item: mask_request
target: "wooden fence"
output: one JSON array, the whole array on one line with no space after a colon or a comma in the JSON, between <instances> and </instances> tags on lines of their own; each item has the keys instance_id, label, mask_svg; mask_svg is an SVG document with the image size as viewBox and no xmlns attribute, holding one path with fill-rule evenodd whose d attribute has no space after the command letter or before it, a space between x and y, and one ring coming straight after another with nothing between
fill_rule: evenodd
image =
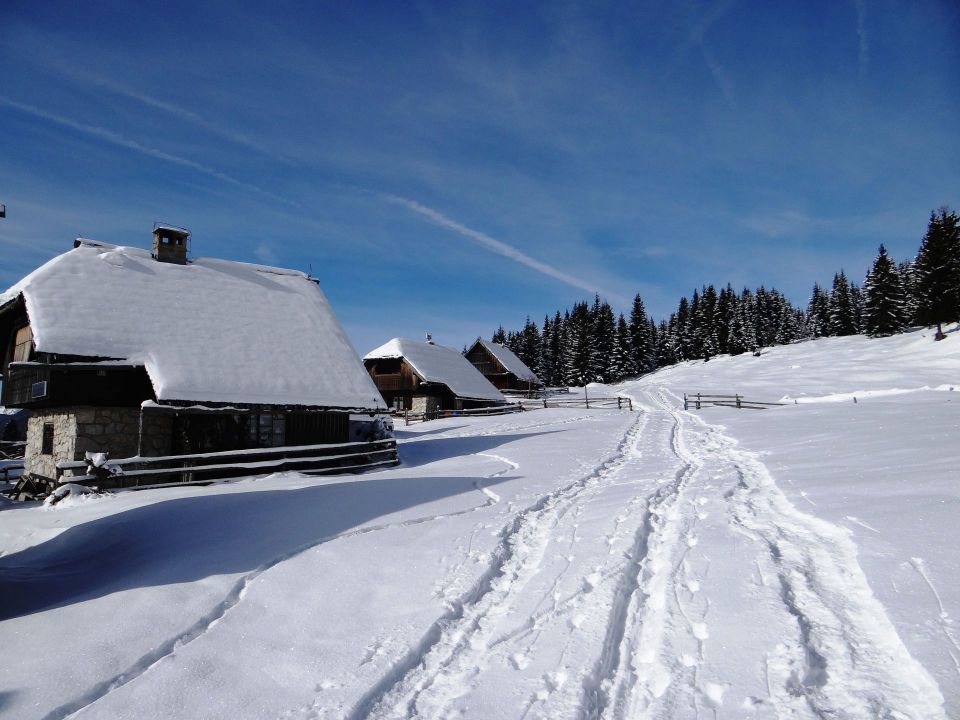
<instances>
[{"instance_id":1,"label":"wooden fence","mask_svg":"<svg viewBox=\"0 0 960 720\"><path fill-rule=\"evenodd\" d=\"M784 403L755 401L749 400L738 394L732 395L711 395L698 393L692 394L684 393L684 410L688 410L692 407L699 410L706 406L734 407L738 409L766 409L772 406L780 406Z\"/></svg>"},{"instance_id":2,"label":"wooden fence","mask_svg":"<svg viewBox=\"0 0 960 720\"><path fill-rule=\"evenodd\" d=\"M439 410L421 413L414 413L410 411L403 411L403 417L407 426L412 423L451 417L499 415L511 414L522 412L525 408L518 404L510 403L511 404L460 410Z\"/></svg>"},{"instance_id":3,"label":"wooden fence","mask_svg":"<svg viewBox=\"0 0 960 720\"><path fill-rule=\"evenodd\" d=\"M535 400L521 400L520 404L526 409L551 408L575 408L598 409L604 408L611 409L621 409L626 408L632 411L632 399L624 396L608 397L548 397Z\"/></svg>"},{"instance_id":4,"label":"wooden fence","mask_svg":"<svg viewBox=\"0 0 960 720\"><path fill-rule=\"evenodd\" d=\"M138 489L172 485L206 484L214 481L256 474L286 471L296 471L311 475L335 472L353 472L397 463L396 440L391 438L377 441L268 448L157 457L137 457L107 461L105 468L94 468L86 461L63 462L57 465L57 484L74 483L96 486L101 489L121 488Z\"/></svg>"}]
</instances>

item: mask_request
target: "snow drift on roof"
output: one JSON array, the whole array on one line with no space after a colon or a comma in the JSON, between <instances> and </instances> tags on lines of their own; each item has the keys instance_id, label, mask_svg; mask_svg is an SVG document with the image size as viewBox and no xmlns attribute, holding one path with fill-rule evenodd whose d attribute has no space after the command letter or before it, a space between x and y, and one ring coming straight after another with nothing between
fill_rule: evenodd
<instances>
[{"instance_id":1,"label":"snow drift on roof","mask_svg":"<svg viewBox=\"0 0 960 720\"><path fill-rule=\"evenodd\" d=\"M404 338L396 338L368 353L363 359L404 358L424 381L446 384L456 396L463 398L504 401L504 397L463 355L455 350L447 347Z\"/></svg>"},{"instance_id":2,"label":"snow drift on roof","mask_svg":"<svg viewBox=\"0 0 960 720\"><path fill-rule=\"evenodd\" d=\"M295 271L201 257L186 265L156 262L147 250L79 240L74 249L54 258L0 296L0 306L23 294L38 351L124 359L146 367L158 399L165 400L303 405L352 408L385 407L382 399L347 338L322 291L305 274Z\"/></svg>"},{"instance_id":3,"label":"snow drift on roof","mask_svg":"<svg viewBox=\"0 0 960 720\"><path fill-rule=\"evenodd\" d=\"M482 346L488 350L507 371L514 374L518 379L539 384L540 380L532 370L527 366L508 348L501 344L486 341L479 337L478 339Z\"/></svg>"}]
</instances>

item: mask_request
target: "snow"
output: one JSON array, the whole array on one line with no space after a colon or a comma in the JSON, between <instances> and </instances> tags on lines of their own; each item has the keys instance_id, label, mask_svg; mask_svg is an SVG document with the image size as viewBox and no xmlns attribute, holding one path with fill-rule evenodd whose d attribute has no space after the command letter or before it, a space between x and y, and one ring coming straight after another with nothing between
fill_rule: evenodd
<instances>
[{"instance_id":1,"label":"snow","mask_svg":"<svg viewBox=\"0 0 960 720\"><path fill-rule=\"evenodd\" d=\"M535 383L540 383L539 379L533 371L527 366L508 348L502 344L486 341L478 337L478 342L492 354L508 372L513 373L518 379Z\"/></svg>"},{"instance_id":2,"label":"snow","mask_svg":"<svg viewBox=\"0 0 960 720\"><path fill-rule=\"evenodd\" d=\"M350 408L384 408L384 402L363 367L322 291L302 272L201 257L184 266L154 261L147 250L79 240L77 247L52 259L0 296L0 306L23 294L38 351L125 360L128 364L145 366L159 401L224 402L305 405Z\"/></svg>"},{"instance_id":3,"label":"snow","mask_svg":"<svg viewBox=\"0 0 960 720\"><path fill-rule=\"evenodd\" d=\"M0 644L13 661L0 666L0 718L408 718L813 718L942 720L960 715L960 563L957 558L960 502L953 449L960 434L956 391L915 389L960 385L960 333L936 344L928 332L883 339L830 338L739 357L690 362L611 389L634 397L636 411L551 409L498 417L449 418L398 429L402 466L360 476L314 478L286 472L216 486L69 497L46 511L38 505L3 506L0 515ZM857 395L858 400L788 404L761 411L719 407L683 412L682 393L733 391L755 400Z\"/></svg>"},{"instance_id":4,"label":"snow","mask_svg":"<svg viewBox=\"0 0 960 720\"><path fill-rule=\"evenodd\" d=\"M383 345L369 352L363 359L404 358L424 381L444 384L458 397L472 399L504 401L503 395L460 353L452 348L425 342L402 338L394 338Z\"/></svg>"}]
</instances>

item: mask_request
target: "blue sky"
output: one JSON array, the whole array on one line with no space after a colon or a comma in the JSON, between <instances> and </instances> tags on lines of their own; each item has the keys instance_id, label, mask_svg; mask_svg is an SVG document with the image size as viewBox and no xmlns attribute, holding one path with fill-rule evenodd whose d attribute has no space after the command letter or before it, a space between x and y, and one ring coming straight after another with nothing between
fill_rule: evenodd
<instances>
[{"instance_id":1,"label":"blue sky","mask_svg":"<svg viewBox=\"0 0 960 720\"><path fill-rule=\"evenodd\" d=\"M814 281L828 284L838 268L860 280L882 241L899 260L915 253L932 207L960 205L960 11L952 2L681 2L390 2L241 3L8 2L0 26L0 197L8 213L0 223L0 285L6 286L70 245L77 235L146 248L155 220L189 227L194 254L296 267L317 275L360 354L396 335L419 337L427 330L452 347L555 310L598 292L622 311L637 291L658 318L701 283L775 286L803 304Z\"/></svg>"}]
</instances>

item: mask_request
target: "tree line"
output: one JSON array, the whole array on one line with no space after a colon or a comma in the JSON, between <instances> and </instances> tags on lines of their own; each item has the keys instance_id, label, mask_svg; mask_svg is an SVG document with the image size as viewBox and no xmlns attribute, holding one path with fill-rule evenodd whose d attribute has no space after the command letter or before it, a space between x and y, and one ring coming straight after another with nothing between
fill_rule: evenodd
<instances>
[{"instance_id":1,"label":"tree line","mask_svg":"<svg viewBox=\"0 0 960 720\"><path fill-rule=\"evenodd\" d=\"M931 213L928 227L915 258L898 263L893 261L882 244L861 287L849 280L843 270L837 273L829 290L815 283L806 308L797 308L776 288L735 291L729 284L719 290L708 284L681 298L670 318L657 322L647 313L640 294L634 297L629 316L615 315L609 303L598 297L545 317L541 327L528 317L523 329L507 331L501 325L490 339L508 347L549 386L583 385L589 382L615 382L687 360L700 359L706 361L717 354L759 353L761 348L821 337L863 334L875 337L892 335L917 325L937 326L936 339L944 339L942 324L960 320L960 216L946 207Z\"/></svg>"}]
</instances>

